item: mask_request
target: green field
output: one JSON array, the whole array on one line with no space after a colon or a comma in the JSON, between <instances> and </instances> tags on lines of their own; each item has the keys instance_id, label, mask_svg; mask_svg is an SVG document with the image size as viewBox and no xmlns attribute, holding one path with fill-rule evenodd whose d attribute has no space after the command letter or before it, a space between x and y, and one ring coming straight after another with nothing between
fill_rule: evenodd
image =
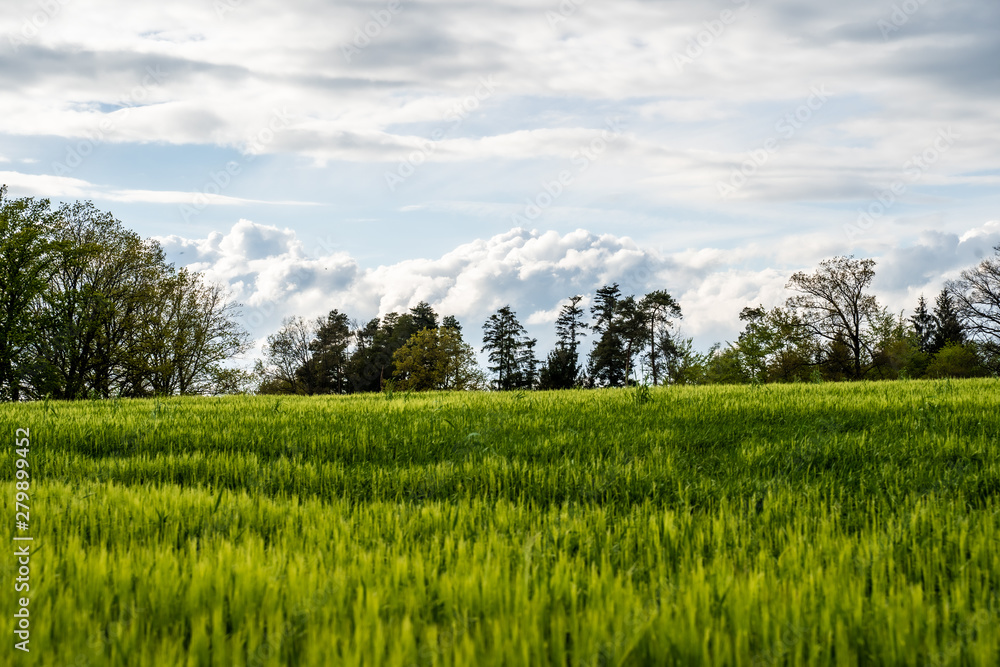
<instances>
[{"instance_id":1,"label":"green field","mask_svg":"<svg viewBox=\"0 0 1000 667\"><path fill-rule=\"evenodd\" d=\"M0 405L0 421L9 441L0 458L7 543L14 537L14 429L31 428L31 653L5 649L5 664L69 665L622 665L998 665L1000 653L1000 381L971 380L846 384L685 387L545 393L405 394L310 398L242 397ZM18 595L9 583L6 603L10 622ZM12 582L17 562L9 556L0 565Z\"/></svg>"}]
</instances>

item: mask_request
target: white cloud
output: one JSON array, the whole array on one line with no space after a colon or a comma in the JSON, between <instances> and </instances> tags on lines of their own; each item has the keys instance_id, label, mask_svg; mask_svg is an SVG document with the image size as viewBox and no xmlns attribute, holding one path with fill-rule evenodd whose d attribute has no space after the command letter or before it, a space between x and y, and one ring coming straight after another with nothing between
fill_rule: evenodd
<instances>
[{"instance_id":1,"label":"white cloud","mask_svg":"<svg viewBox=\"0 0 1000 667\"><path fill-rule=\"evenodd\" d=\"M229 206L253 204L266 204L288 206L306 206L317 205L312 202L284 201L268 201L235 197L213 193L206 187L204 192L188 192L126 189L118 190L73 177L32 174L8 171L0 171L0 183L8 184L28 196L43 197L57 199L87 199L128 203L140 202L162 204L187 205L198 211L208 206Z\"/></svg>"},{"instance_id":2,"label":"white cloud","mask_svg":"<svg viewBox=\"0 0 1000 667\"><path fill-rule=\"evenodd\" d=\"M616 147L623 168L647 199L718 205L717 185L775 133L776 121L801 109L817 86L829 90L832 99L814 112L736 197L781 201L855 198L896 175L907 156L920 152L942 126L953 125L965 138L926 176L925 183L995 185L997 177L974 172L995 168L1000 138L995 67L997 48L988 30L996 11L968 1L965 12L926 5L887 41L876 24L892 5L854 1L823 9L796 3L750 7L743 2L696 5L621 0L612 12L591 3L552 23L548 14L561 8L517 1L462 6L446 2L407 3L349 63L340 51L372 20L369 5L350 3L207 3L194 0L140 8L117 0L96 0L92 4L65 3L20 50L24 58L0 64L12 93L0 105L8 134L99 137L106 142L194 144L247 148L283 108L289 117L260 150L308 157L320 168L331 161L394 162L425 145L432 126L450 130L425 159L430 162L526 161L569 156L598 132L606 115L623 115L630 123L628 139ZM26 2L0 19L0 27L16 35L38 6ZM707 24L717 24L724 8L735 18L719 32L703 37ZM676 57L705 40L691 64L679 69ZM495 76L495 91L475 99L484 76ZM475 98L452 134L454 109ZM526 105L552 106L551 110L523 113ZM708 127L692 132L692 121ZM149 79L150 67L163 75Z\"/></svg>"}]
</instances>

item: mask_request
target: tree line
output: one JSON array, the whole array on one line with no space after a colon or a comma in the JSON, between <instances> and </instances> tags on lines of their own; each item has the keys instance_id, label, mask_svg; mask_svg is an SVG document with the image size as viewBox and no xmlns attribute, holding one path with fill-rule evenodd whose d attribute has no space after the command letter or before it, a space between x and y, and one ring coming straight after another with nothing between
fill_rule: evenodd
<instances>
[{"instance_id":1,"label":"tree line","mask_svg":"<svg viewBox=\"0 0 1000 667\"><path fill-rule=\"evenodd\" d=\"M682 317L679 304L665 291L655 291L640 298L622 294L618 283L598 289L588 313L580 304L584 296L573 296L563 305L555 323L557 343L543 362L536 354L537 339L529 337L510 304L500 308L484 322L481 351L488 358L486 371L478 368L475 349L464 339L462 326L454 316L440 317L427 302L421 302L405 313L393 313L359 324L335 309L326 316L311 321L301 317L285 318L279 331L268 337L255 373L263 379L259 389L263 393L323 394L380 391L387 387L400 390L467 389L520 390L627 385L633 382L638 368L649 369L654 385L668 380L671 360L677 353L673 324ZM584 337L591 335L596 343L585 361L580 357Z\"/></svg>"},{"instance_id":2,"label":"tree line","mask_svg":"<svg viewBox=\"0 0 1000 667\"><path fill-rule=\"evenodd\" d=\"M930 307L924 295L919 296L912 315L893 314L867 291L875 275L875 260L838 257L822 261L814 273L796 272L785 286L791 293L784 306L766 309L761 306L744 308L739 317L746 325L736 341L724 348L716 347L694 367L694 373L706 381L738 383L862 380L994 376L1000 373L1000 246L995 247L995 255L962 272L960 279L949 281Z\"/></svg>"},{"instance_id":3,"label":"tree line","mask_svg":"<svg viewBox=\"0 0 1000 667\"><path fill-rule=\"evenodd\" d=\"M530 337L509 304L498 309L484 323L481 350L489 360L485 375L476 368L474 349L462 339L462 327L453 316L442 320L425 301L403 314L393 313L353 328L347 316L335 310L326 318L310 323L300 317L286 320L281 331L269 337L259 373L268 378L260 390L278 393L348 393L394 387L401 389L479 389L510 390L621 387L631 385L794 382L988 376L1000 374L1000 245L994 256L963 272L936 296L933 307L921 295L910 317L890 312L868 289L875 275L875 260L846 256L824 260L815 272L795 272L786 286L790 293L784 305L768 309L761 306L744 308L738 317L745 325L737 340L699 353L676 325L683 318L680 304L664 289L639 297L623 294L617 283L596 289L588 312L581 305L583 295L570 297L555 320L556 345L542 361L536 357L536 339ZM584 337L591 337L590 353L583 358Z\"/></svg>"},{"instance_id":4,"label":"tree line","mask_svg":"<svg viewBox=\"0 0 1000 667\"><path fill-rule=\"evenodd\" d=\"M29 400L48 396L68 399L249 392L280 394L341 394L395 390L533 390L679 384L795 382L997 375L1000 371L1000 250L948 283L931 304L921 295L910 317L892 313L869 292L876 261L848 256L824 260L813 273L795 272L786 286L790 293L782 307L746 306L739 315L744 328L735 341L699 353L681 332L682 306L664 289L640 296L623 294L617 282L566 300L554 322L556 345L543 356L509 304L494 311L473 338L487 361L485 370L477 364L477 351L455 316L440 316L427 302L360 323L334 308L322 318L289 317L268 338L252 372L234 368L234 359L251 348L248 334L239 322L239 308L222 285L213 284L201 274L167 264L161 246L126 229L120 221L84 202L53 207L46 199L10 199L0 191L0 400Z\"/></svg>"}]
</instances>

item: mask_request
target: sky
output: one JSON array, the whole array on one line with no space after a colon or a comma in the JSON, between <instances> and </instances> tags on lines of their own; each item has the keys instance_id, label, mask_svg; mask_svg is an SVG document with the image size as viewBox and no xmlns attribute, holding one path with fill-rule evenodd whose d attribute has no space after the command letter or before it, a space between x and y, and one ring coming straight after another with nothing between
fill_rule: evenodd
<instances>
[{"instance_id":1,"label":"sky","mask_svg":"<svg viewBox=\"0 0 1000 667\"><path fill-rule=\"evenodd\" d=\"M0 176L12 196L48 197L55 202L90 200L140 234L160 240L170 260L228 285L258 346L289 315L316 317L336 307L361 321L428 301L443 315L457 315L470 342L478 345L482 323L496 308L510 303L543 352L552 346L554 317L567 298L617 281L628 295L665 288L682 304L681 331L700 347L737 338L743 306L784 304L788 276L838 254L877 259L873 291L893 312L911 311L921 292L932 298L946 280L990 254L1000 237L1000 4L964 0L789 1L501 0L486 3L415 0L176 0L163 4L110 0L6 0L0 24Z\"/></svg>"}]
</instances>

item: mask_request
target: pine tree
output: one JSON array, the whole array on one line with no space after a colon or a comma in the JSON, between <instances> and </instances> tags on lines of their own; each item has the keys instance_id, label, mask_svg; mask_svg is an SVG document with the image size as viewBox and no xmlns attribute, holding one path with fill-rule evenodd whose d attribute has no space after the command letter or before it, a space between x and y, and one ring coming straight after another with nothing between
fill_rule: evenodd
<instances>
[{"instance_id":1,"label":"pine tree","mask_svg":"<svg viewBox=\"0 0 1000 667\"><path fill-rule=\"evenodd\" d=\"M373 318L362 326L355 327L353 333L355 348L349 361L348 372L350 392L370 392L379 391L382 366L388 364L391 360L381 347L380 333L380 322L378 318Z\"/></svg>"},{"instance_id":2,"label":"pine tree","mask_svg":"<svg viewBox=\"0 0 1000 667\"><path fill-rule=\"evenodd\" d=\"M315 337L308 347L312 353L311 364L304 370L312 375L310 381L316 393L332 393L339 394L346 393L348 389L348 349L351 339L351 329L347 315L335 309L328 314L327 319L319 321Z\"/></svg>"},{"instance_id":3,"label":"pine tree","mask_svg":"<svg viewBox=\"0 0 1000 667\"><path fill-rule=\"evenodd\" d=\"M422 301L409 310L415 329L415 333L427 328L433 329L438 327L438 316L430 305L426 301Z\"/></svg>"},{"instance_id":4,"label":"pine tree","mask_svg":"<svg viewBox=\"0 0 1000 667\"><path fill-rule=\"evenodd\" d=\"M374 392L381 391L386 381L391 378L396 367L393 358L394 354L419 331L411 313L401 314L392 312L385 314L380 323L377 318L370 321L361 329L356 332L356 348L350 359L350 389L355 392Z\"/></svg>"},{"instance_id":5,"label":"pine tree","mask_svg":"<svg viewBox=\"0 0 1000 667\"><path fill-rule=\"evenodd\" d=\"M965 338L964 329L959 319L951 297L947 290L942 290L936 300L934 314L935 330L931 352L936 353L949 343L957 345L964 344Z\"/></svg>"},{"instance_id":6,"label":"pine tree","mask_svg":"<svg viewBox=\"0 0 1000 667\"><path fill-rule=\"evenodd\" d=\"M570 303L563 306L556 322L557 343L556 349L550 352L546 361L539 372L538 387L544 389L566 389L576 386L581 372L578 349L581 337L586 336L585 331L588 327L582 320L584 310L578 305L583 297L578 295L570 298Z\"/></svg>"},{"instance_id":7,"label":"pine tree","mask_svg":"<svg viewBox=\"0 0 1000 667\"><path fill-rule=\"evenodd\" d=\"M581 294L570 298L570 303L563 306L556 322L556 329L559 345L568 349L575 359L578 354L579 338L586 335L585 331L589 328L582 320L584 312L583 308L579 307L579 303L582 299Z\"/></svg>"},{"instance_id":8,"label":"pine tree","mask_svg":"<svg viewBox=\"0 0 1000 667\"><path fill-rule=\"evenodd\" d=\"M665 349L659 342L670 339L670 332L673 318L682 318L680 306L666 290L657 290L644 296L639 305L643 321L646 325L645 342L648 346L647 359L650 365L653 386L659 384L662 367L662 359L673 351L674 346Z\"/></svg>"},{"instance_id":9,"label":"pine tree","mask_svg":"<svg viewBox=\"0 0 1000 667\"><path fill-rule=\"evenodd\" d=\"M621 297L621 293L618 283L613 283L612 285L602 287L596 291L594 303L591 307L591 314L594 319L594 323L590 326L597 334L604 334L611 325L617 310L618 302Z\"/></svg>"},{"instance_id":10,"label":"pine tree","mask_svg":"<svg viewBox=\"0 0 1000 667\"><path fill-rule=\"evenodd\" d=\"M847 334L841 331L834 333L833 339L827 344L822 365L823 375L827 380L838 381L850 379L857 379L855 375L856 369L852 348Z\"/></svg>"},{"instance_id":11,"label":"pine tree","mask_svg":"<svg viewBox=\"0 0 1000 667\"><path fill-rule=\"evenodd\" d=\"M513 310L507 304L491 316L484 325L483 352L489 352L488 357L491 364L488 368L495 375L494 388L501 390L529 388L534 384L537 366L533 350L537 340L527 338L525 329L519 322Z\"/></svg>"},{"instance_id":12,"label":"pine tree","mask_svg":"<svg viewBox=\"0 0 1000 667\"><path fill-rule=\"evenodd\" d=\"M516 379L516 387L520 389L532 389L536 387L538 378L538 361L535 355L534 349L537 343L537 339L527 339L525 336L521 341L519 348L517 359L518 367L518 375Z\"/></svg>"},{"instance_id":13,"label":"pine tree","mask_svg":"<svg viewBox=\"0 0 1000 667\"><path fill-rule=\"evenodd\" d=\"M601 335L596 342L589 359L589 370L592 382L598 382L606 386L623 386L628 383L633 372L633 359L643 344L646 332L645 313L631 295L623 298L617 283L598 289L591 311L595 321L592 328Z\"/></svg>"},{"instance_id":14,"label":"pine tree","mask_svg":"<svg viewBox=\"0 0 1000 667\"><path fill-rule=\"evenodd\" d=\"M917 345L921 352L928 353L932 352L934 341L937 331L936 321L933 315L928 311L925 297L921 295L918 301L917 307L911 319L917 339Z\"/></svg>"},{"instance_id":15,"label":"pine tree","mask_svg":"<svg viewBox=\"0 0 1000 667\"><path fill-rule=\"evenodd\" d=\"M647 313L642 309L633 296L630 295L619 301L617 316L613 324L623 344L624 376L626 385L630 383L635 367L634 359L642 347L647 331Z\"/></svg>"},{"instance_id":16,"label":"pine tree","mask_svg":"<svg viewBox=\"0 0 1000 667\"><path fill-rule=\"evenodd\" d=\"M538 388L544 390L567 389L577 386L580 374L580 369L577 356L572 354L569 348L558 345L555 349L550 352L546 361L539 373Z\"/></svg>"},{"instance_id":17,"label":"pine tree","mask_svg":"<svg viewBox=\"0 0 1000 667\"><path fill-rule=\"evenodd\" d=\"M624 346L618 331L614 325L621 297L621 292L618 284L614 283L596 290L594 302L590 310L594 321L591 327L597 336L588 361L589 382L595 385L599 383L608 386L622 386L625 381L625 373Z\"/></svg>"}]
</instances>

